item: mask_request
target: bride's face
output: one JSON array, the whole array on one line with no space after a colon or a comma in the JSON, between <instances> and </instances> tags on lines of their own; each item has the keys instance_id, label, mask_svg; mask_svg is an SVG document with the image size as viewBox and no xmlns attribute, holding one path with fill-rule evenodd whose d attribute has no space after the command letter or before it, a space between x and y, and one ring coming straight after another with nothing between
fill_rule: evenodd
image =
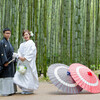
<instances>
[{"instance_id":1,"label":"bride's face","mask_svg":"<svg viewBox=\"0 0 100 100\"><path fill-rule=\"evenodd\" d=\"M23 34L25 35L23 36L26 41L30 40L30 36L27 32Z\"/></svg>"}]
</instances>

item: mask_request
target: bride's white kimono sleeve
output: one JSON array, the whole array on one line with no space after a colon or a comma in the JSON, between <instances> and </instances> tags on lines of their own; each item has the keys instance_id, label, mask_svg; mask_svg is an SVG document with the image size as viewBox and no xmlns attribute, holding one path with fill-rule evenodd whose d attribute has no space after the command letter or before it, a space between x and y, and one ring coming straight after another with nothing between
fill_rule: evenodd
<instances>
[{"instance_id":1,"label":"bride's white kimono sleeve","mask_svg":"<svg viewBox=\"0 0 100 100\"><path fill-rule=\"evenodd\" d=\"M36 48L34 43L33 43L29 44L29 45L25 52L26 53L24 57L30 62L31 61L36 58Z\"/></svg>"},{"instance_id":2,"label":"bride's white kimono sleeve","mask_svg":"<svg viewBox=\"0 0 100 100\"><path fill-rule=\"evenodd\" d=\"M38 87L38 76L36 66L36 54L37 52L36 47L34 42L30 40L29 42L31 43L28 43L29 45L28 44L29 48L28 46L25 52L25 56L24 56L29 63L30 66L32 70L34 78L35 78L36 87Z\"/></svg>"},{"instance_id":3,"label":"bride's white kimono sleeve","mask_svg":"<svg viewBox=\"0 0 100 100\"><path fill-rule=\"evenodd\" d=\"M20 86L24 87L24 88L32 90L36 90L37 89L39 84L38 81L38 76L36 66L36 51L37 53L35 43L31 40L30 40L26 42L21 44L19 50L18 51L18 55L22 57L25 57L27 59L23 62L21 63L23 63L27 65L27 72L23 75L22 75L17 71L14 77L14 82ZM18 61L21 62L20 60Z\"/></svg>"}]
</instances>

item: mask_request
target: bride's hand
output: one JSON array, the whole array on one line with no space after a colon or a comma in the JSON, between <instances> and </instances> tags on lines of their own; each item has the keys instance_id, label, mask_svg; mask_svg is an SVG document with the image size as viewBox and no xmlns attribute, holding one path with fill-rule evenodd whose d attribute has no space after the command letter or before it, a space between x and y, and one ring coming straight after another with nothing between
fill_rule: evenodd
<instances>
[{"instance_id":1,"label":"bride's hand","mask_svg":"<svg viewBox=\"0 0 100 100\"><path fill-rule=\"evenodd\" d=\"M22 62L26 60L24 57L19 57L19 58Z\"/></svg>"}]
</instances>

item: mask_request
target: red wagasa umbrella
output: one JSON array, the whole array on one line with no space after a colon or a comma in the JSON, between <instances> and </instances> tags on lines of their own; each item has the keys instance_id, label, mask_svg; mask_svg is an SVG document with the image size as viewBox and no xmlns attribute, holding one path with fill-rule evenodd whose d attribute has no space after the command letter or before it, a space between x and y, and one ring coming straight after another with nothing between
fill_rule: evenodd
<instances>
[{"instance_id":1,"label":"red wagasa umbrella","mask_svg":"<svg viewBox=\"0 0 100 100\"><path fill-rule=\"evenodd\" d=\"M100 91L100 82L97 76L87 67L83 65L78 63L73 63L75 64L71 64L69 68L69 70L71 74L72 77L79 86L88 91L92 93L99 93Z\"/></svg>"}]
</instances>

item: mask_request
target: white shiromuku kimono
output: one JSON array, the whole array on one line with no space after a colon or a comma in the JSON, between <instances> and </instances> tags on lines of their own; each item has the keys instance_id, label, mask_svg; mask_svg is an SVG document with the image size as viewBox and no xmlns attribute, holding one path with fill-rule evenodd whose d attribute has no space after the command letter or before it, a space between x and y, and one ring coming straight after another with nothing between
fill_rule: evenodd
<instances>
[{"instance_id":1,"label":"white shiromuku kimono","mask_svg":"<svg viewBox=\"0 0 100 100\"><path fill-rule=\"evenodd\" d=\"M13 79L15 84L16 84L24 91L32 91L37 89L39 85L38 78L38 76L36 66L36 51L37 53L35 43L31 40L27 40L29 41L26 41L20 44L20 46L18 50L18 56L21 57L25 57L26 59L23 63L20 59L18 62L17 66L19 66L19 64L24 64L27 68L26 72L24 73L26 74L22 74L19 72L17 70Z\"/></svg>"}]
</instances>

